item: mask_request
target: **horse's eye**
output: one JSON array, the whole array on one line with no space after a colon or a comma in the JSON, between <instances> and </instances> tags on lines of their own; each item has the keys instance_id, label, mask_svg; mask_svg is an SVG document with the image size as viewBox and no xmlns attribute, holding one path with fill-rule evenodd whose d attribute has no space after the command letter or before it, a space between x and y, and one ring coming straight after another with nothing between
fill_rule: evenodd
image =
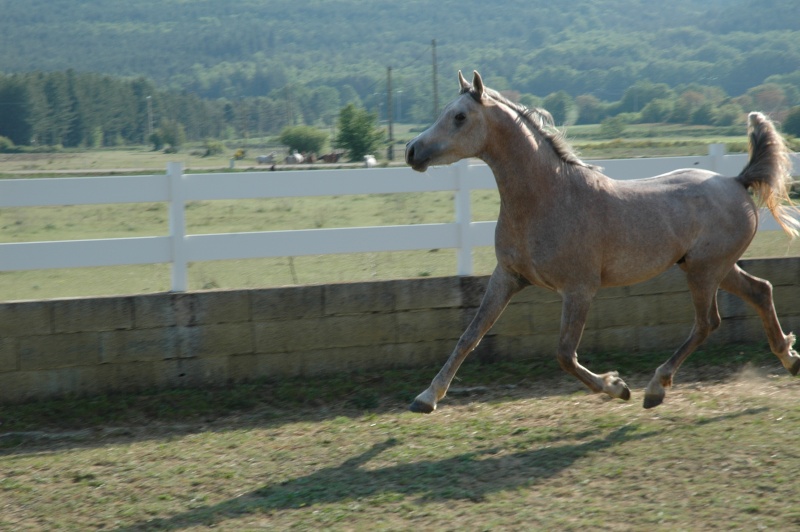
<instances>
[{"instance_id":1,"label":"horse's eye","mask_svg":"<svg viewBox=\"0 0 800 532\"><path fill-rule=\"evenodd\" d=\"M466 115L463 113L457 113L455 117L456 122L460 123L466 120Z\"/></svg>"}]
</instances>

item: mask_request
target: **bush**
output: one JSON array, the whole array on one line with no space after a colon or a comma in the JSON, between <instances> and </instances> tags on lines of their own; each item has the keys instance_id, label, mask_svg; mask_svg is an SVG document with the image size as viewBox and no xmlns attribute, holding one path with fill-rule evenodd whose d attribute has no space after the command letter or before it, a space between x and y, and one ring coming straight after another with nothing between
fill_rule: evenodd
<instances>
[{"instance_id":1,"label":"bush","mask_svg":"<svg viewBox=\"0 0 800 532\"><path fill-rule=\"evenodd\" d=\"M159 150L165 146L168 147L166 153L177 153L186 140L186 135L184 126L177 121L164 119L161 126L148 137L149 142L154 145L154 150Z\"/></svg>"},{"instance_id":2,"label":"bush","mask_svg":"<svg viewBox=\"0 0 800 532\"><path fill-rule=\"evenodd\" d=\"M222 142L207 139L204 143L203 148L203 157L207 157L224 153L225 148Z\"/></svg>"},{"instance_id":3,"label":"bush","mask_svg":"<svg viewBox=\"0 0 800 532\"><path fill-rule=\"evenodd\" d=\"M320 153L328 139L327 133L310 126L294 126L284 129L280 136L280 142L288 147L290 151L296 150L301 153Z\"/></svg>"},{"instance_id":4,"label":"bush","mask_svg":"<svg viewBox=\"0 0 800 532\"><path fill-rule=\"evenodd\" d=\"M12 140L4 136L0 136L0 153L10 153L16 151L15 146Z\"/></svg>"}]
</instances>

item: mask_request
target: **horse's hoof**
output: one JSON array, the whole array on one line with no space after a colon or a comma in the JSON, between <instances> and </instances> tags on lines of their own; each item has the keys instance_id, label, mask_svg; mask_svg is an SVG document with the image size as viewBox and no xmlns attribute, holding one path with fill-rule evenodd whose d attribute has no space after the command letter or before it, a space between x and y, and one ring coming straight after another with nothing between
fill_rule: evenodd
<instances>
[{"instance_id":1,"label":"horse's hoof","mask_svg":"<svg viewBox=\"0 0 800 532\"><path fill-rule=\"evenodd\" d=\"M645 395L643 406L646 409L654 408L662 403L664 398L663 396L653 396Z\"/></svg>"},{"instance_id":2,"label":"horse's hoof","mask_svg":"<svg viewBox=\"0 0 800 532\"><path fill-rule=\"evenodd\" d=\"M797 376L800 371L800 358L797 358L789 371L793 376Z\"/></svg>"},{"instance_id":3,"label":"horse's hoof","mask_svg":"<svg viewBox=\"0 0 800 532\"><path fill-rule=\"evenodd\" d=\"M630 390L626 385L620 396L620 399L627 401L631 399L631 394Z\"/></svg>"},{"instance_id":4,"label":"horse's hoof","mask_svg":"<svg viewBox=\"0 0 800 532\"><path fill-rule=\"evenodd\" d=\"M427 403L417 400L416 400L408 407L411 412L428 414L434 411L434 407Z\"/></svg>"}]
</instances>

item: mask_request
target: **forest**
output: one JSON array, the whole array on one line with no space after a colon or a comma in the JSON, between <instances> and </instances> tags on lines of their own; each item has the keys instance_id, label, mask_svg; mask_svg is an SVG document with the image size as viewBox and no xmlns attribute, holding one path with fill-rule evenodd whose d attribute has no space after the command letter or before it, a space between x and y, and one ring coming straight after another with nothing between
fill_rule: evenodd
<instances>
[{"instance_id":1,"label":"forest","mask_svg":"<svg viewBox=\"0 0 800 532\"><path fill-rule=\"evenodd\" d=\"M478 69L488 84L529 105L545 105L561 123L597 123L614 118L628 122L669 122L726 125L738 122L743 112L758 108L781 120L792 107L800 105L800 4L794 0L675 0L667 4L635 0L577 0L566 5L542 0L508 0L500 6L478 0L389 2L385 0L166 0L119 3L100 0L32 0L0 3L0 135L19 145L105 146L146 142L153 129L180 128L189 139L258 137L278 134L289 125L333 126L340 109L351 103L375 113L381 119L426 124L456 91L455 71ZM391 110L387 90L388 67L392 68Z\"/></svg>"}]
</instances>

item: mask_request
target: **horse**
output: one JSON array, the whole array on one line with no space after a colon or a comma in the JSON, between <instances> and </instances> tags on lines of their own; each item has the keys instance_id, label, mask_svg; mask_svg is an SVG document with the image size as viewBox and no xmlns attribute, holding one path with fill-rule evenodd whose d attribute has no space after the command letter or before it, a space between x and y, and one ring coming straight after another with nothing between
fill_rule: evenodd
<instances>
[{"instance_id":1,"label":"horse","mask_svg":"<svg viewBox=\"0 0 800 532\"><path fill-rule=\"evenodd\" d=\"M285 158L285 164L298 164L303 163L305 157L296 150L295 149L292 153Z\"/></svg>"},{"instance_id":2,"label":"horse","mask_svg":"<svg viewBox=\"0 0 800 532\"><path fill-rule=\"evenodd\" d=\"M337 163L341 157L342 153L338 152L330 152L332 153L325 154L321 156L321 159L326 163Z\"/></svg>"},{"instance_id":3,"label":"horse","mask_svg":"<svg viewBox=\"0 0 800 532\"><path fill-rule=\"evenodd\" d=\"M579 363L577 350L593 297L600 288L635 284L654 277L676 264L685 272L695 312L694 324L686 341L655 372L644 392L644 409L661 405L680 365L721 323L716 297L719 287L740 297L758 311L772 351L793 376L800 372L800 357L794 349L795 335L783 332L774 308L771 284L744 271L737 263L758 230L758 206L765 203L788 236L795 237L800 225L792 214L796 209L788 198L790 162L785 142L767 117L758 112L748 114L749 160L738 176L730 177L699 169L684 169L653 177L629 181L614 180L580 159L554 125L549 113L515 104L484 84L477 70L470 84L459 71L460 94L448 104L436 122L406 145L405 160L416 171L423 172L432 165L445 165L474 156L489 164L497 183L501 205L495 233L496 264L478 311L429 387L415 398L409 410L430 414L445 395L460 365L496 321L514 294L531 284L559 293L562 300L561 324L556 354L561 368L581 381L590 391L629 401L630 389L615 370L597 375Z\"/></svg>"},{"instance_id":4,"label":"horse","mask_svg":"<svg viewBox=\"0 0 800 532\"><path fill-rule=\"evenodd\" d=\"M266 155L260 155L256 157L257 164L270 164L274 163L275 159L275 152L271 152L270 154Z\"/></svg>"}]
</instances>

